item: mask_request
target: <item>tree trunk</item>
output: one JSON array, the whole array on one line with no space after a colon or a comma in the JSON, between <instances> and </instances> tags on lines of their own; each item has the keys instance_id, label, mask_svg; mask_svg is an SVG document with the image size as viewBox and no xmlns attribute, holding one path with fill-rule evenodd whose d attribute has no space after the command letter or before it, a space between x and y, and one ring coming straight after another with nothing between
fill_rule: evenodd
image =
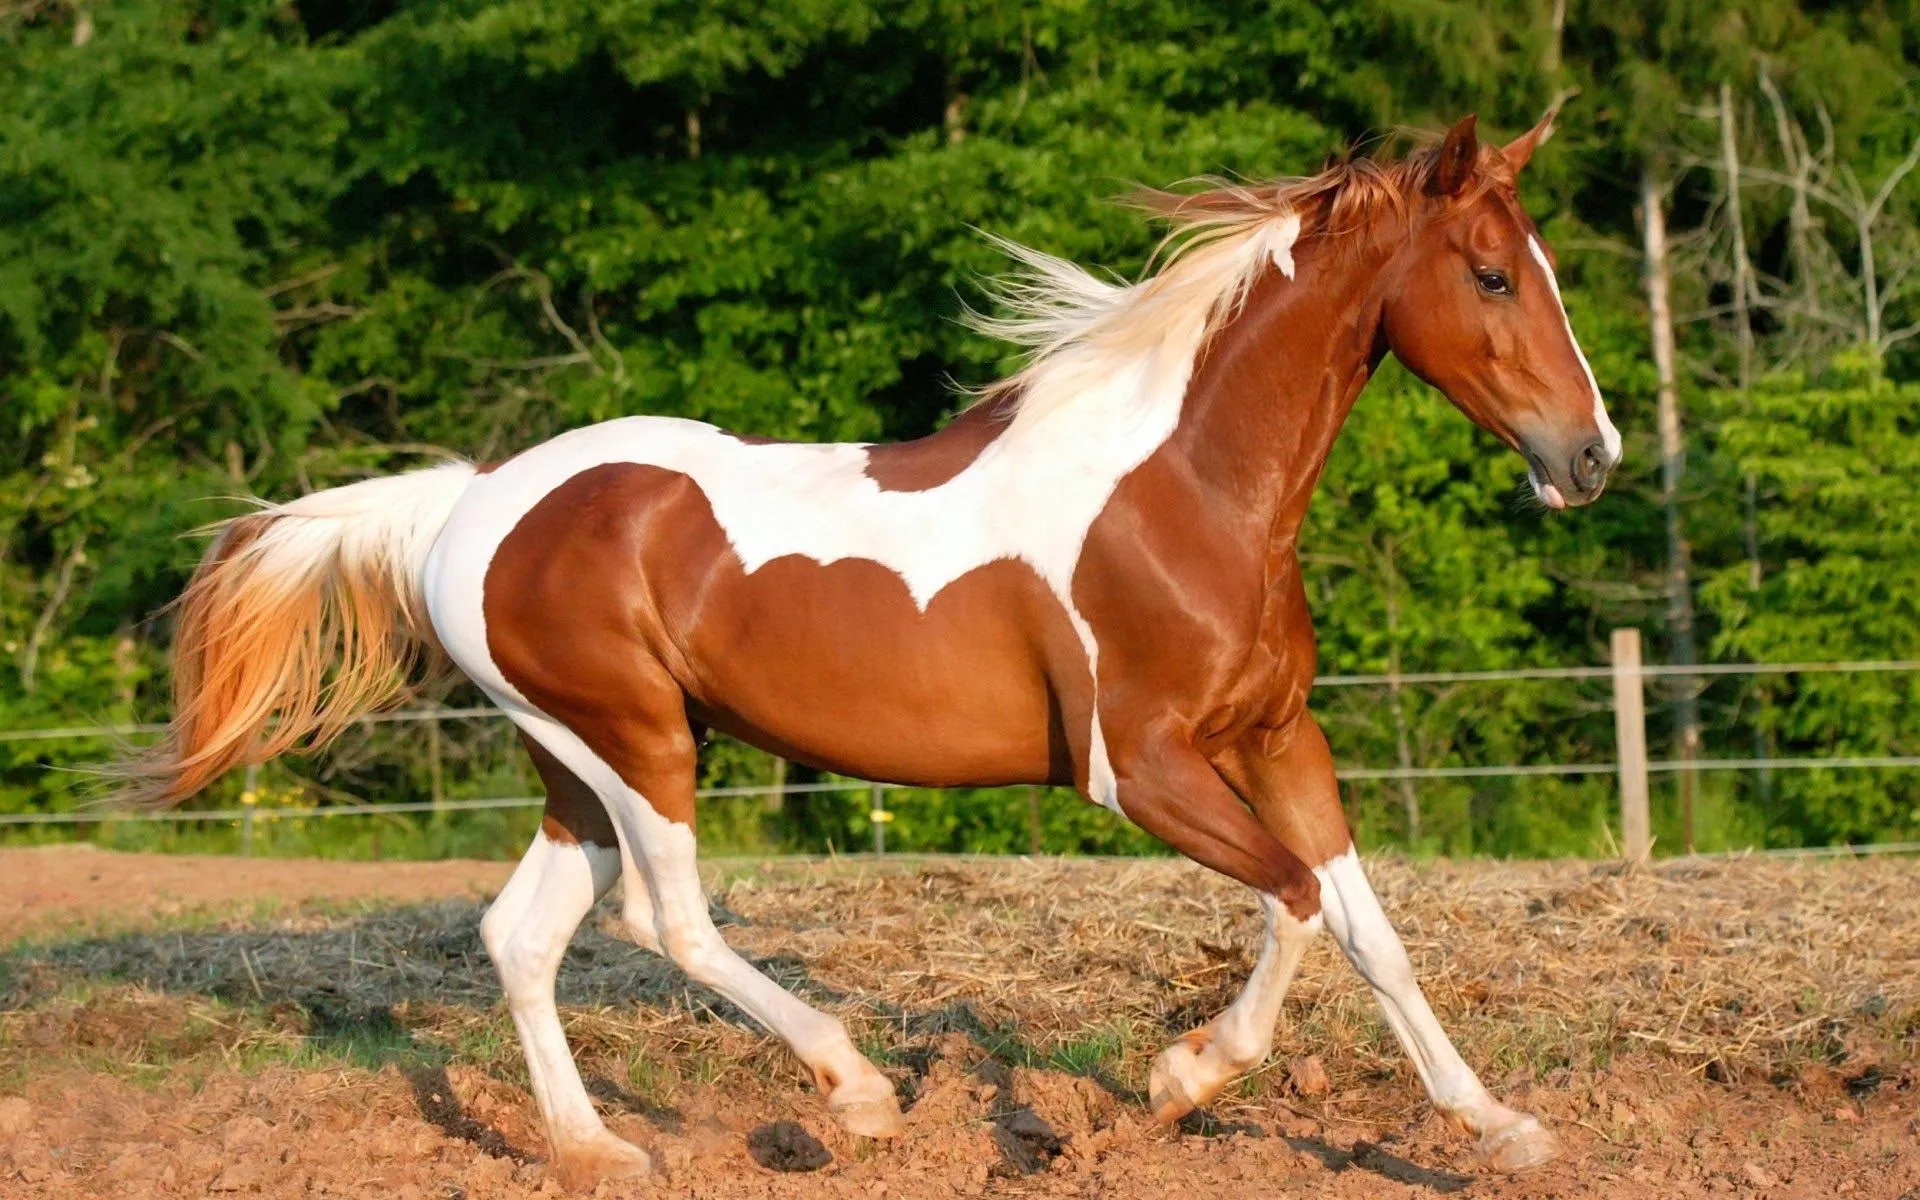
<instances>
[{"instance_id":1,"label":"tree trunk","mask_svg":"<svg viewBox=\"0 0 1920 1200\"><path fill-rule=\"evenodd\" d=\"M1645 258L1644 269L1657 380L1657 423L1661 454L1661 498L1667 531L1668 555L1665 583L1670 660L1677 666L1693 666L1697 662L1690 574L1690 555L1679 501L1684 472L1684 448L1677 393L1676 355L1670 296L1670 271L1664 209L1666 185L1649 165L1641 176L1641 203ZM1695 846L1694 814L1696 779L1690 764L1699 757L1700 731L1695 680L1681 676L1672 687L1676 756L1684 765L1679 773L1682 842L1689 853Z\"/></svg>"},{"instance_id":2,"label":"tree trunk","mask_svg":"<svg viewBox=\"0 0 1920 1200\"><path fill-rule=\"evenodd\" d=\"M1733 289L1732 303L1737 351L1736 381L1743 415L1749 415L1755 344L1749 304L1755 290L1752 269L1745 236L1735 107L1731 84L1723 80L1718 91L1722 169L1731 242ZM1752 470L1743 473L1742 533L1748 564L1748 590L1758 591L1763 577L1757 521L1757 480ZM1769 757L1765 721L1755 721L1751 741L1753 757L1763 759ZM1756 781L1760 803L1764 808L1771 798L1771 771L1760 768ZM1763 712L1769 707L1765 682L1756 681L1756 701Z\"/></svg>"},{"instance_id":3,"label":"tree trunk","mask_svg":"<svg viewBox=\"0 0 1920 1200\"><path fill-rule=\"evenodd\" d=\"M1542 52L1541 70L1548 87L1556 90L1560 84L1563 61L1563 47L1567 10L1567 0L1551 0L1549 21L1550 29L1549 39Z\"/></svg>"}]
</instances>

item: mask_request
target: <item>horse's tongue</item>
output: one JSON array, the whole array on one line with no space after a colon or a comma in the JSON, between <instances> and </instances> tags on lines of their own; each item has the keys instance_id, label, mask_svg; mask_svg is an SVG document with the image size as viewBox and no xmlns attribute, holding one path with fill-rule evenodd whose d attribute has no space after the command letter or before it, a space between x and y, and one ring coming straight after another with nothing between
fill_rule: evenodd
<instances>
[{"instance_id":1,"label":"horse's tongue","mask_svg":"<svg viewBox=\"0 0 1920 1200\"><path fill-rule=\"evenodd\" d=\"M1543 486L1542 493L1545 501L1549 507L1555 510L1563 510L1568 506L1562 494L1555 485L1549 483Z\"/></svg>"}]
</instances>

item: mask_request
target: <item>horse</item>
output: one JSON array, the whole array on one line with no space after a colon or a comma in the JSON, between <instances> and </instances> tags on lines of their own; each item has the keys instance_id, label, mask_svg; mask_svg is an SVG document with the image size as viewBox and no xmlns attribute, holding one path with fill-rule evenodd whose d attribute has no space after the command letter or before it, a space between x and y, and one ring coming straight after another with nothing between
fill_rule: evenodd
<instances>
[{"instance_id":1,"label":"horse","mask_svg":"<svg viewBox=\"0 0 1920 1200\"><path fill-rule=\"evenodd\" d=\"M983 326L1026 348L1025 364L933 435L900 444L801 444L746 437L685 419L638 415L576 429L496 464L456 462L271 503L225 524L179 600L169 732L127 771L130 799L175 804L234 766L324 742L434 669L464 674L516 725L547 792L540 830L479 927L519 1036L558 1176L574 1187L649 1171L648 1155L607 1130L583 1087L554 1007L563 949L591 907L622 880L625 930L787 1042L851 1133L885 1139L903 1128L893 1084L858 1051L839 1021L807 1005L732 951L711 922L695 860L696 749L712 729L825 771L919 786L1070 785L1192 859L1252 888L1265 915L1264 936L1246 987L1221 1014L1169 1044L1153 1064L1147 1101L1157 1120L1176 1122L1268 1056L1284 995L1306 948L1324 927L1371 988L1431 1099L1496 1171L1532 1168L1558 1153L1546 1127L1494 1099L1441 1028L1362 869L1341 806L1329 744L1307 706L1317 654L1296 548L1302 519L1336 433L1388 352L1524 459L1534 495L1556 511L1596 499L1622 449L1560 298L1553 258L1518 199L1518 175L1552 131L1553 113L1508 145L1481 144L1473 116L1403 158L1347 158L1310 177L1142 193L1176 240L1136 283L1111 282L1045 253L1004 242L1019 266Z\"/></svg>"}]
</instances>

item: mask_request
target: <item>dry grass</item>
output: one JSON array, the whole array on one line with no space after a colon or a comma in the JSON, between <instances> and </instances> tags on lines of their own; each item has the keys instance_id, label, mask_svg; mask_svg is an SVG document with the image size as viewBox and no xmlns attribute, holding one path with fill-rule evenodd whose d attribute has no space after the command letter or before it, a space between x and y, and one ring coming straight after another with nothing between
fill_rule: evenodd
<instances>
[{"instance_id":1,"label":"dry grass","mask_svg":"<svg viewBox=\"0 0 1920 1200\"><path fill-rule=\"evenodd\" d=\"M1647 1055L1717 1078L1790 1075L1809 1062L1866 1066L1913 1059L1920 1031L1920 869L1905 860L1793 863L1748 860L1688 860L1634 873L1596 864L1374 863L1371 873L1440 1017L1495 1088ZM911 1061L942 1035L962 1033L1003 1059L1093 1075L1123 1094L1139 1089L1152 1056L1169 1037L1212 1016L1238 991L1257 933L1256 911L1243 890L1178 861L969 861L770 865L717 881L713 908L731 943L779 980L844 1019L866 1049L884 1061ZM0 961L0 1074L19 1074L55 1055L160 1076L192 1063L466 1061L513 1080L522 1069L476 929L480 906L464 902L360 912L316 912L19 949ZM611 905L577 939L560 981L570 1032L589 1073L649 1104L731 1068L798 1078L786 1056L715 995L690 986L664 962L614 938ZM1277 1056L1319 1053L1337 1087L1410 1073L1363 988L1323 938L1290 993ZM1272 1072L1241 1085L1243 1100L1279 1095ZM1369 1089L1416 1108L1417 1088Z\"/></svg>"}]
</instances>

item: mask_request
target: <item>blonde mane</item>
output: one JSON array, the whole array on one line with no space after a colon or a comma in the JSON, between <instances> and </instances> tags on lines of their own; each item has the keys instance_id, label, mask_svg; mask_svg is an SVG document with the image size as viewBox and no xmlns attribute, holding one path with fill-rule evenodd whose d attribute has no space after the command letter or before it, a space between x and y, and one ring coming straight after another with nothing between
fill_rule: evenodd
<instances>
[{"instance_id":1,"label":"blonde mane","mask_svg":"<svg viewBox=\"0 0 1920 1200\"><path fill-rule=\"evenodd\" d=\"M1208 334L1235 316L1262 269L1270 262L1291 280L1294 274L1293 249L1302 238L1339 236L1371 228L1385 218L1404 219L1434 170L1435 152L1424 148L1401 160L1385 162L1363 158L1337 163L1313 176L1250 184L1205 178L1202 191L1178 192L1142 189L1128 202L1168 221L1170 228L1138 283L1109 282L1072 262L992 234L985 235L1014 261L1015 269L988 285L999 314L968 313L969 326L1025 349L1029 357L1021 370L981 391L982 398L1016 393L1012 422L1025 424L1072 405L1087 381L1163 355L1190 361Z\"/></svg>"}]
</instances>

